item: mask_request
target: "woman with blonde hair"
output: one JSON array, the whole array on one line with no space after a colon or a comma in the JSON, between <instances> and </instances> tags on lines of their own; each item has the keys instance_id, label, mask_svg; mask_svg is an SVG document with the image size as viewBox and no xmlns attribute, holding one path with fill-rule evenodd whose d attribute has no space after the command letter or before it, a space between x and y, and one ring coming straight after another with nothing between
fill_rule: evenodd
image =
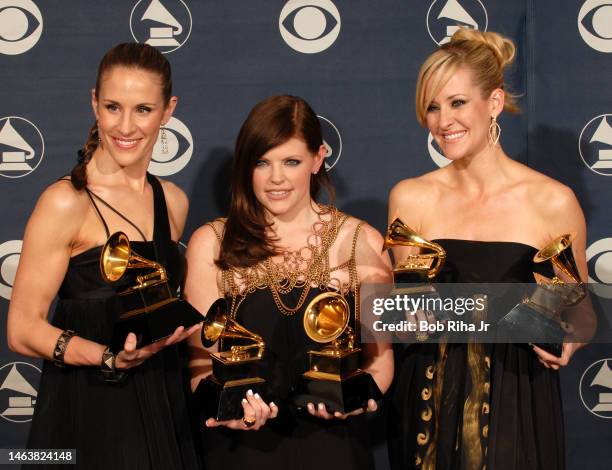
<instances>
[{"instance_id":1,"label":"woman with blonde hair","mask_svg":"<svg viewBox=\"0 0 612 470\"><path fill-rule=\"evenodd\" d=\"M424 237L440 244L447 252L446 267L439 280L465 283L488 282L533 282L533 272L539 270L532 260L537 251L559 235L574 232L573 252L582 278L587 278L585 255L586 229L582 210L570 188L510 158L500 144L500 126L497 121L502 111L518 112L514 96L508 93L504 81L504 72L514 59L515 45L497 33L460 29L453 36L450 42L441 46L427 58L420 70L416 96L416 112L419 123L428 129L450 164L422 176L401 181L390 192L389 221L398 217ZM537 347L524 344L448 344L408 345L398 364L392 404L394 410L389 439L391 462L394 469L422 468L433 469L559 469L564 467L564 432L558 368L567 364L580 344L564 343L562 357L556 357ZM406 256L406 248L395 248L394 255L398 259Z\"/></svg>"}]
</instances>

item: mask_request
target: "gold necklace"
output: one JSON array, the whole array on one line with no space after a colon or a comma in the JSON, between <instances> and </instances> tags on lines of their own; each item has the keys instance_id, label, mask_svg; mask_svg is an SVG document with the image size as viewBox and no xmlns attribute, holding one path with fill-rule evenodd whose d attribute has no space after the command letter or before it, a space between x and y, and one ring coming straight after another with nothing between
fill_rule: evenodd
<instances>
[{"instance_id":1,"label":"gold necklace","mask_svg":"<svg viewBox=\"0 0 612 470\"><path fill-rule=\"evenodd\" d=\"M334 206L320 206L321 210L317 212L319 220L313 224L312 234L307 238L307 245L301 249L293 252L289 251L283 253L283 262L276 264L269 258L249 268L232 268L225 278L228 283L229 291L233 298L231 311L233 318L242 300L257 289L270 288L275 303L279 311L284 315L291 316L300 310L304 303L312 286L327 286L329 282L329 249L336 239L339 228L347 216L340 213ZM283 302L281 295L301 287L302 291L295 307L289 307ZM307 259L301 254L308 250L312 255ZM313 236L320 243L313 243L309 241ZM330 214L330 218L327 222L322 216ZM240 287L235 281L236 278L243 282ZM303 264L304 268L300 269Z\"/></svg>"}]
</instances>

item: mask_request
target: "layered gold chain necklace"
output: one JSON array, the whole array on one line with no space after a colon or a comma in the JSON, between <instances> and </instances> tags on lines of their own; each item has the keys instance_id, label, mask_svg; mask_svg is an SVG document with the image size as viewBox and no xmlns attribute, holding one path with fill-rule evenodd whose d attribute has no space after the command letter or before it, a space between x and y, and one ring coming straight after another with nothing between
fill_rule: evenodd
<instances>
[{"instance_id":1,"label":"layered gold chain necklace","mask_svg":"<svg viewBox=\"0 0 612 470\"><path fill-rule=\"evenodd\" d=\"M232 305L231 314L234 318L240 304L245 297L257 289L270 288L275 303L278 309L283 315L292 316L301 309L312 287L317 286L325 289L330 283L329 260L328 252L337 237L338 231L343 221L347 216L339 212L335 207L320 205L317 212L318 220L313 226L311 235L307 239L307 244L300 250L282 252L283 260L277 264L270 257L252 267L244 268L233 268L224 272L224 284L228 287L227 291L232 297ZM280 297L296 288L303 288L297 303L294 307L287 306Z\"/></svg>"}]
</instances>

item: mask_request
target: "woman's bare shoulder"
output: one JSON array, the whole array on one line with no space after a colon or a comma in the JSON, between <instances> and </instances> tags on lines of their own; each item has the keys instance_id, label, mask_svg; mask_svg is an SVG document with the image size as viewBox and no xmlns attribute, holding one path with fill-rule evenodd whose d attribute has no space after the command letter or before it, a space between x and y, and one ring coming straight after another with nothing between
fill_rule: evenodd
<instances>
[{"instance_id":1,"label":"woman's bare shoulder","mask_svg":"<svg viewBox=\"0 0 612 470\"><path fill-rule=\"evenodd\" d=\"M84 190L76 190L70 181L62 179L55 182L50 185L41 193L36 206L36 210L61 218L66 217L73 219L81 215L85 215L90 206L89 198Z\"/></svg>"},{"instance_id":2,"label":"woman's bare shoulder","mask_svg":"<svg viewBox=\"0 0 612 470\"><path fill-rule=\"evenodd\" d=\"M220 240L222 239L225 225L225 219L219 218L208 222L196 229L191 236L188 245L188 250L193 251L198 251L200 254L205 252L212 256L216 256L219 250L220 244Z\"/></svg>"}]
</instances>

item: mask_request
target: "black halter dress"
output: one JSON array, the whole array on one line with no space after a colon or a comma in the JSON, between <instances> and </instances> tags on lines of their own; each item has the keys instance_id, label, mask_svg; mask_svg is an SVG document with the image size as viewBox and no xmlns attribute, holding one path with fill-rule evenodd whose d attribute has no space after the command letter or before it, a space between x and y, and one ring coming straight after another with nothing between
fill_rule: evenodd
<instances>
[{"instance_id":1,"label":"black halter dress","mask_svg":"<svg viewBox=\"0 0 612 470\"><path fill-rule=\"evenodd\" d=\"M116 384L104 381L99 367L57 367L49 361L44 361L43 371L27 448L50 449L76 449L76 468L89 470L100 469L153 470L198 469L186 404L187 382L184 373L184 354L178 346L170 346L148 359L141 365L130 370L126 380ZM114 290L102 279L99 269L100 247L95 247L71 258L65 277L59 292L59 299L51 323L59 328L73 330L81 337L103 344L109 344L115 317L112 309ZM166 267L172 287L176 289L183 276L183 261L176 242L171 241L169 220L163 189L155 177L147 175L154 197L154 235L152 241L130 243L135 251L146 258L157 261ZM108 237L109 231L95 201L106 203L88 191L93 206L100 217ZM40 469L40 464L31 468Z\"/></svg>"}]
</instances>

